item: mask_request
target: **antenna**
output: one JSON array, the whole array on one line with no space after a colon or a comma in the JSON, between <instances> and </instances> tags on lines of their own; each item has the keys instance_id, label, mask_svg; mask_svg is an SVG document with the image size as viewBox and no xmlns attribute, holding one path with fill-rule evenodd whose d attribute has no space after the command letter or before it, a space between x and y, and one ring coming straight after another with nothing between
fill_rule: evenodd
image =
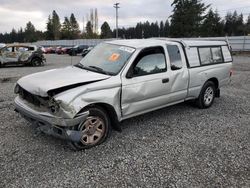
<instances>
[{"instance_id":1,"label":"antenna","mask_svg":"<svg viewBox=\"0 0 250 188\"><path fill-rule=\"evenodd\" d=\"M71 59L71 65L73 68L73 52L74 44L74 40L72 40L72 46Z\"/></svg>"}]
</instances>

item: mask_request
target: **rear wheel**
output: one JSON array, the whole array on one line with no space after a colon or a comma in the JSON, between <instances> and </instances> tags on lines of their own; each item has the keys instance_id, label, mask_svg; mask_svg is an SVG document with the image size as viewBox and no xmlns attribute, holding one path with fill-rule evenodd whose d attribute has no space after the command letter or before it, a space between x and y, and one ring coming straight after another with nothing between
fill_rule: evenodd
<instances>
[{"instance_id":1,"label":"rear wheel","mask_svg":"<svg viewBox=\"0 0 250 188\"><path fill-rule=\"evenodd\" d=\"M43 64L41 59L40 58L36 58L31 61L32 66L42 66Z\"/></svg>"},{"instance_id":2,"label":"rear wheel","mask_svg":"<svg viewBox=\"0 0 250 188\"><path fill-rule=\"evenodd\" d=\"M93 107L89 109L88 108L89 114L89 115L85 121L74 127L74 130L81 131L82 134L80 142L69 142L69 144L73 150L81 150L90 148L96 146L100 144L106 140L110 132L110 122L109 118L107 114L102 108L97 107Z\"/></svg>"},{"instance_id":3,"label":"rear wheel","mask_svg":"<svg viewBox=\"0 0 250 188\"><path fill-rule=\"evenodd\" d=\"M206 109L204 108L208 108L213 104L215 97L215 93L216 91L214 83L210 81L209 81L205 83L200 93L199 97L196 102L199 107L199 108Z\"/></svg>"}]
</instances>

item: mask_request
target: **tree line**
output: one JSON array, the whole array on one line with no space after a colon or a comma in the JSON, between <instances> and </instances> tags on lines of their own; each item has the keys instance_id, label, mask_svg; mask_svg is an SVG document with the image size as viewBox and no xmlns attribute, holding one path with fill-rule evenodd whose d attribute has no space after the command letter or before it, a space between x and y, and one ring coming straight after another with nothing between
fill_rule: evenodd
<instances>
[{"instance_id":1,"label":"tree line","mask_svg":"<svg viewBox=\"0 0 250 188\"><path fill-rule=\"evenodd\" d=\"M227 15L223 18L219 15L218 11L214 10L200 0L173 0L172 6L173 8L173 13L169 18L164 21L150 23L149 21L137 23L135 27L123 28L125 27L119 29L119 37L128 39L137 38L164 37L208 37L231 36L241 36L250 34L250 14L245 22L242 12L240 15L237 11L227 13ZM102 38L115 38L115 30L112 31L109 25L106 21L100 26L101 32L98 32L98 14L97 9L90 11L89 18L83 31L80 30L79 24L73 13L68 17L64 17L64 21L61 23L60 18L55 10L48 17L46 25L46 31L42 31L36 30L35 26L29 21L24 29L22 27L18 30L12 29L11 33L0 33L0 42L10 43L13 42L32 42L40 40L78 39L83 38L87 39Z\"/></svg>"}]
</instances>

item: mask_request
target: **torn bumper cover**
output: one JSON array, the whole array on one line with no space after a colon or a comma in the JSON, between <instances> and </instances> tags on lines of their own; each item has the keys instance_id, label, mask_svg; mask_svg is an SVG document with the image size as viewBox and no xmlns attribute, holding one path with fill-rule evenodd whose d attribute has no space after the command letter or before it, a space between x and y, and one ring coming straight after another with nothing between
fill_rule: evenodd
<instances>
[{"instance_id":1,"label":"torn bumper cover","mask_svg":"<svg viewBox=\"0 0 250 188\"><path fill-rule=\"evenodd\" d=\"M86 119L89 114L88 112L85 112L79 115L73 119L68 119L57 117L45 112L39 112L35 110L24 104L20 98L21 97L16 97L15 100L15 111L22 115L25 119L32 123L32 124L37 130L49 135L62 139L71 141L76 142L80 142L82 134L81 131L79 131L71 130L72 127L80 123Z\"/></svg>"}]
</instances>

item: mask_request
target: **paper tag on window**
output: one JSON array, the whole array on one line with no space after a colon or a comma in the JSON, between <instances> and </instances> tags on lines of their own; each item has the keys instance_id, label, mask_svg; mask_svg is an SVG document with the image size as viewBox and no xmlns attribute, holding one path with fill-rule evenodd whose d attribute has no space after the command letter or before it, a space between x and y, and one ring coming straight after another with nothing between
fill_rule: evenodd
<instances>
[{"instance_id":1,"label":"paper tag on window","mask_svg":"<svg viewBox=\"0 0 250 188\"><path fill-rule=\"evenodd\" d=\"M119 48L120 50L125 51L129 53L132 53L136 50L134 49L129 47L125 47L123 46Z\"/></svg>"},{"instance_id":2,"label":"paper tag on window","mask_svg":"<svg viewBox=\"0 0 250 188\"><path fill-rule=\"evenodd\" d=\"M113 62L117 61L120 57L120 54L116 53L114 53L110 56L109 61Z\"/></svg>"}]
</instances>

